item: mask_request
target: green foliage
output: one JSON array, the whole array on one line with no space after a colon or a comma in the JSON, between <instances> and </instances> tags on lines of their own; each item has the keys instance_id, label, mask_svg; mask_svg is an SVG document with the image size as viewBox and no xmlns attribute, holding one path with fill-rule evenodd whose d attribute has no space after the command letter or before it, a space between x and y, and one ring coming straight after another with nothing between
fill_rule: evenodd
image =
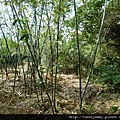
<instances>
[{"instance_id":1,"label":"green foliage","mask_svg":"<svg viewBox=\"0 0 120 120\"><path fill-rule=\"evenodd\" d=\"M25 40L25 42L28 42L29 35L27 34L23 34L20 39L21 41Z\"/></svg>"},{"instance_id":2,"label":"green foliage","mask_svg":"<svg viewBox=\"0 0 120 120\"><path fill-rule=\"evenodd\" d=\"M73 39L69 40L68 42L64 42L63 45L61 45L59 54L58 63L59 68L61 72L66 73L73 73L78 74L78 56L76 43L77 42ZM89 47L92 47L90 46L86 46L85 48L84 43L81 47L85 49L83 50L81 50L81 62L82 60L81 65L82 67L86 69L84 70L88 69L89 66L91 61L90 56L89 58L90 51L88 51Z\"/></svg>"},{"instance_id":3,"label":"green foliage","mask_svg":"<svg viewBox=\"0 0 120 120\"><path fill-rule=\"evenodd\" d=\"M77 71L76 67L78 62L77 56L77 52L75 42L74 43L71 39L70 41L64 43L64 44L61 48L59 58L59 62L58 62L60 70L65 73L73 73Z\"/></svg>"},{"instance_id":4,"label":"green foliage","mask_svg":"<svg viewBox=\"0 0 120 120\"><path fill-rule=\"evenodd\" d=\"M114 113L118 111L118 107L114 106L112 106L112 109Z\"/></svg>"},{"instance_id":5,"label":"green foliage","mask_svg":"<svg viewBox=\"0 0 120 120\"><path fill-rule=\"evenodd\" d=\"M98 82L101 82L105 84L112 85L116 88L117 86L119 89L120 79L120 75L119 68L112 65L106 65L102 67L101 70L102 71L101 75L98 79Z\"/></svg>"}]
</instances>

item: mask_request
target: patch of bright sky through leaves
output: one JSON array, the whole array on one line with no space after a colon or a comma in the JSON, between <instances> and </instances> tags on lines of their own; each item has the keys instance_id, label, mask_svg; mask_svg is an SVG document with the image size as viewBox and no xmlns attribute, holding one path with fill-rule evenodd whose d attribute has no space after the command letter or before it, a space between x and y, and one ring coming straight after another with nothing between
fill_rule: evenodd
<instances>
[{"instance_id":1,"label":"patch of bright sky through leaves","mask_svg":"<svg viewBox=\"0 0 120 120\"><path fill-rule=\"evenodd\" d=\"M5 6L4 4L4 0L0 0L0 15L1 23L0 24L5 34L5 37L6 35L9 39L9 35L11 37L12 35L12 39L15 40L16 40L16 35L15 37L16 31L14 28L13 24L10 19L10 18L13 19L12 16L11 7L9 5ZM72 5L71 10L71 12L70 13L65 16L67 16L66 19L70 19L71 18L75 15L74 12L74 8ZM76 0L76 7L80 7L78 6L82 5L80 1L78 0ZM69 29L71 33L72 32L76 30L74 28L74 30L70 28L64 28L64 32L65 31L67 31L65 29ZM3 38L3 35L0 29L0 38ZM28 11L32 12L32 8L31 10ZM68 35L63 34L66 36ZM31 20L32 22L32 19Z\"/></svg>"}]
</instances>

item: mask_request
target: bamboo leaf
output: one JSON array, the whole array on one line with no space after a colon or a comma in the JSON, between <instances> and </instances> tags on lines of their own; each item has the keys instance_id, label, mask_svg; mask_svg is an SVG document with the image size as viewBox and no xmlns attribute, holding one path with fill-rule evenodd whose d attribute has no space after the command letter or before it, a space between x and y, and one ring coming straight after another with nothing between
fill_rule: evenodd
<instances>
[{"instance_id":1,"label":"bamboo leaf","mask_svg":"<svg viewBox=\"0 0 120 120\"><path fill-rule=\"evenodd\" d=\"M14 26L17 22L17 20L14 20L13 25Z\"/></svg>"}]
</instances>

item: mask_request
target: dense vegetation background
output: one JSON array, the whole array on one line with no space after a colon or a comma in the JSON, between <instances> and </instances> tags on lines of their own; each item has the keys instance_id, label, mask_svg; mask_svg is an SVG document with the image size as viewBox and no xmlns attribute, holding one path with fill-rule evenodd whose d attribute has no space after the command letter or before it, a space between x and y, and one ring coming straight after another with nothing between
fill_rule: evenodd
<instances>
[{"instance_id":1,"label":"dense vegetation background","mask_svg":"<svg viewBox=\"0 0 120 120\"><path fill-rule=\"evenodd\" d=\"M0 30L0 84L1 108L6 108L1 110L0 113L72 113L120 113L119 105L120 77L120 0L46 0L1 0L0 17L1 17ZM114 103L113 105L110 101Z\"/></svg>"}]
</instances>

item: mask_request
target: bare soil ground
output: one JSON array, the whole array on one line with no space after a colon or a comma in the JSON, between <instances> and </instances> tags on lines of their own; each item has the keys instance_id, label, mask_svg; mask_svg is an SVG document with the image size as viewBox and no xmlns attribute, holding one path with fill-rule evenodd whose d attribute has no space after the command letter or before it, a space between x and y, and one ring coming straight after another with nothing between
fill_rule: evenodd
<instances>
[{"instance_id":1,"label":"bare soil ground","mask_svg":"<svg viewBox=\"0 0 120 120\"><path fill-rule=\"evenodd\" d=\"M31 99L29 94L28 93L26 98L25 99L24 88L24 83L22 79L23 76L20 76L20 78L16 78L16 85L14 94L13 95L14 75L13 73L9 73L9 78L6 78L5 74L4 73L0 73L0 114L52 114L52 111L50 105L49 107L49 102L47 97L46 94L42 94L43 100L38 103L38 99L35 91L32 92ZM109 89L102 85L97 83L90 82L87 89L83 102L83 108L82 113L97 114L105 114L103 113L112 114L110 113L119 114L120 112L120 97L118 91L116 94L112 88ZM67 74L69 75L61 74L60 78L57 84L56 98L57 108L58 114L79 114L79 80L77 76L73 74ZM82 79L82 85L84 89L85 83L85 79ZM40 93L39 96L41 101L41 97Z\"/></svg>"}]
</instances>

